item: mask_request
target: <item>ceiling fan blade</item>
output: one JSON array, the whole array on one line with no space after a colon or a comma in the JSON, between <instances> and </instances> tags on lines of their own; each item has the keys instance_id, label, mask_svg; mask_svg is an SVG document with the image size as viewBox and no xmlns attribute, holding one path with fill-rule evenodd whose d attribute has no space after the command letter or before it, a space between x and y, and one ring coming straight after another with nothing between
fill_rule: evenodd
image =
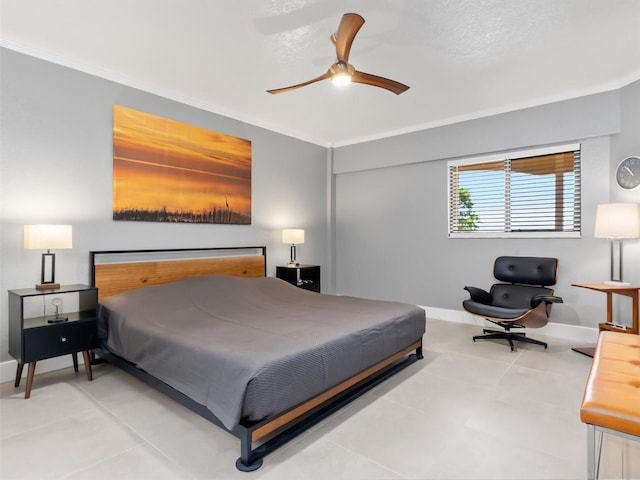
<instances>
[{"instance_id":1,"label":"ceiling fan blade","mask_svg":"<svg viewBox=\"0 0 640 480\"><path fill-rule=\"evenodd\" d=\"M291 86L275 89L267 90L268 93L273 94L277 94L282 93L296 89L325 79L331 78L332 75L330 71L324 72L324 74L305 82Z\"/></svg>"},{"instance_id":2,"label":"ceiling fan blade","mask_svg":"<svg viewBox=\"0 0 640 480\"><path fill-rule=\"evenodd\" d=\"M275 94L287 92L322 80L331 78L337 82L340 80L349 80L349 76L352 82L364 84L381 88L388 90L398 95L409 89L409 86L390 79L366 73L356 71L353 66L348 61L351 47L357 33L365 22L363 17L354 13L345 13L342 18L337 32L331 36L331 40L335 46L337 58L336 62L331 66L327 72L313 79L299 84L277 89L267 90L268 93Z\"/></svg>"},{"instance_id":3,"label":"ceiling fan blade","mask_svg":"<svg viewBox=\"0 0 640 480\"><path fill-rule=\"evenodd\" d=\"M399 82L379 76L357 71L352 75L352 82L364 84L386 89L398 95L409 89L410 87Z\"/></svg>"},{"instance_id":4,"label":"ceiling fan blade","mask_svg":"<svg viewBox=\"0 0 640 480\"><path fill-rule=\"evenodd\" d=\"M357 14L353 13L346 13L343 16L336 34L332 36L332 40L335 44L336 48L336 54L338 62L347 64L352 43L357 33L365 22L364 18Z\"/></svg>"}]
</instances>

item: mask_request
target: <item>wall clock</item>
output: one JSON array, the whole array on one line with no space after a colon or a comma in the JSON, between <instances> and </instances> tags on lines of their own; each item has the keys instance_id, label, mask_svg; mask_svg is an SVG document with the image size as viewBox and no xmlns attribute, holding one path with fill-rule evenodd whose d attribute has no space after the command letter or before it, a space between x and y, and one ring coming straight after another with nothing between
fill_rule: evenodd
<instances>
[{"instance_id":1,"label":"wall clock","mask_svg":"<svg viewBox=\"0 0 640 480\"><path fill-rule=\"evenodd\" d=\"M640 185L640 157L635 156L631 156L624 159L618 166L616 170L616 180L619 186L625 189L634 189Z\"/></svg>"}]
</instances>

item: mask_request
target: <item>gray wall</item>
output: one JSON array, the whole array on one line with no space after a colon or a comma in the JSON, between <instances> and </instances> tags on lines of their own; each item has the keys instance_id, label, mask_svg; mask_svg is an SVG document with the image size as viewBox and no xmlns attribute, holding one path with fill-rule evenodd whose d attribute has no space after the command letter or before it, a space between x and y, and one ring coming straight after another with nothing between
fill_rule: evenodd
<instances>
[{"instance_id":1,"label":"gray wall","mask_svg":"<svg viewBox=\"0 0 640 480\"><path fill-rule=\"evenodd\" d=\"M612 136L611 161L611 169L612 173L609 178L611 187L610 202L640 203L640 188L631 191L622 189L617 186L613 174L618 164L625 158L629 156L640 156L640 80L620 90L621 118L621 133ZM624 241L624 256L625 264L629 264L625 269L625 276L624 280L633 282L634 285L640 285L640 240Z\"/></svg>"},{"instance_id":2,"label":"gray wall","mask_svg":"<svg viewBox=\"0 0 640 480\"><path fill-rule=\"evenodd\" d=\"M630 156L640 156L640 80L624 88L620 92L620 102L621 108L620 121L621 125L620 134L612 136L611 163L612 173L623 158ZM612 174L610 178L611 186L611 193L612 201L619 202L630 202L634 203L640 201L640 193L636 190L628 191L618 188L615 183L615 179Z\"/></svg>"},{"instance_id":3,"label":"gray wall","mask_svg":"<svg viewBox=\"0 0 640 480\"><path fill-rule=\"evenodd\" d=\"M0 361L8 361L6 290L30 287L39 282L41 252L22 249L22 226L31 223L67 223L73 225L74 249L57 251L56 279L62 283L87 283L89 274L88 255L89 250L259 245L268 245L268 275L275 275L275 265L287 262L290 248L280 243L280 229L288 227L306 228L305 244L298 247L298 257L305 262L323 265L323 273L329 272L327 194L328 162L325 148L285 136L15 52L4 48L1 52L1 116L0 291L6 292L0 296ZM112 217L112 109L114 103L186 123L252 140L252 226L168 224L137 222L114 222Z\"/></svg>"},{"instance_id":4,"label":"gray wall","mask_svg":"<svg viewBox=\"0 0 640 480\"><path fill-rule=\"evenodd\" d=\"M640 154L638 103L640 91L638 82L620 91L615 91L356 145L334 149L333 153L334 171L337 176L335 193L336 215L336 289L343 294L401 300L431 307L459 310L466 295L463 285L489 286L493 281L491 273L493 260L500 255L533 255L559 257L561 266L557 292L566 302L554 307L552 320L558 323L593 327L605 317L605 295L569 286L575 282L596 283L608 278L609 270L608 241L593 238L596 204L612 201L640 202L640 191L621 195L610 181L622 151ZM457 157L576 141L582 142L582 189L583 231L580 239L448 239L447 232L447 159ZM637 240L625 243L625 279L640 285L640 254Z\"/></svg>"},{"instance_id":5,"label":"gray wall","mask_svg":"<svg viewBox=\"0 0 640 480\"><path fill-rule=\"evenodd\" d=\"M614 91L551 104L449 125L364 143L337 148L334 152L334 170L336 174L376 168L475 155L546 144L553 144L571 139L585 138L620 132L620 92Z\"/></svg>"}]
</instances>

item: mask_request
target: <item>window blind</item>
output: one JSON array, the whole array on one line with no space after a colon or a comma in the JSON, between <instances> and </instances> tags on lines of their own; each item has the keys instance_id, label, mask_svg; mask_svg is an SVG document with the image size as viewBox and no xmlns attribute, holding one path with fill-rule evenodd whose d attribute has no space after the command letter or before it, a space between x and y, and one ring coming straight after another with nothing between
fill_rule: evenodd
<instances>
[{"instance_id":1,"label":"window blind","mask_svg":"<svg viewBox=\"0 0 640 480\"><path fill-rule=\"evenodd\" d=\"M580 145L564 150L540 153L532 152L508 155L501 159L473 159L449 162L449 236L473 236L473 234L500 235L535 233L581 233L580 162Z\"/></svg>"}]
</instances>

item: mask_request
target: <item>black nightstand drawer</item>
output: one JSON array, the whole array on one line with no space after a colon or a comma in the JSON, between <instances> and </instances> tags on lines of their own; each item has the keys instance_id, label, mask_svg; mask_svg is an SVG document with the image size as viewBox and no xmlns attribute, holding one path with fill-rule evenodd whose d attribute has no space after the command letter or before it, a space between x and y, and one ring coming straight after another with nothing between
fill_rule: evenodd
<instances>
[{"instance_id":1,"label":"black nightstand drawer","mask_svg":"<svg viewBox=\"0 0 640 480\"><path fill-rule=\"evenodd\" d=\"M320 266L316 265L301 265L293 267L285 266L276 266L276 277L300 288L320 293Z\"/></svg>"},{"instance_id":2,"label":"black nightstand drawer","mask_svg":"<svg viewBox=\"0 0 640 480\"><path fill-rule=\"evenodd\" d=\"M34 328L24 329L24 354L23 363L31 362L77 352L90 350L98 346L97 323L94 319L86 321L73 321L59 324L55 324Z\"/></svg>"}]
</instances>

